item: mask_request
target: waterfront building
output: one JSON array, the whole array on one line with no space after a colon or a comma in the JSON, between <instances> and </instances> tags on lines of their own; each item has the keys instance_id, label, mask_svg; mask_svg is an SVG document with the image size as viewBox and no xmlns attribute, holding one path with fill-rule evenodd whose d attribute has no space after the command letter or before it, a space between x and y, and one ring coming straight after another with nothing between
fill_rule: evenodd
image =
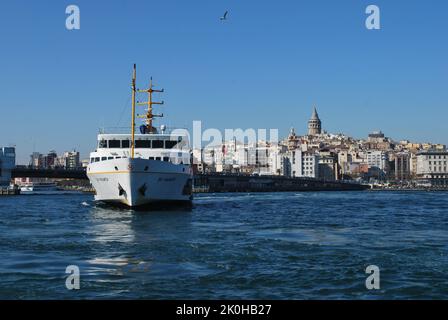
<instances>
[{"instance_id":1,"label":"waterfront building","mask_svg":"<svg viewBox=\"0 0 448 320\"><path fill-rule=\"evenodd\" d=\"M15 167L15 162L16 158L15 149L14 147L0 147L0 186L9 186L11 179L11 172Z\"/></svg>"},{"instance_id":2,"label":"waterfront building","mask_svg":"<svg viewBox=\"0 0 448 320\"><path fill-rule=\"evenodd\" d=\"M378 150L368 150L359 152L359 156L364 159L363 160L362 164L366 164L367 172L364 171L365 167L363 167L362 174L363 179L377 181L381 180L385 180L389 171L389 160L388 153L384 151Z\"/></svg>"},{"instance_id":3,"label":"waterfront building","mask_svg":"<svg viewBox=\"0 0 448 320\"><path fill-rule=\"evenodd\" d=\"M55 163L55 168L65 168L66 164L66 159L63 153L62 155L58 156Z\"/></svg>"},{"instance_id":4,"label":"waterfront building","mask_svg":"<svg viewBox=\"0 0 448 320\"><path fill-rule=\"evenodd\" d=\"M75 150L69 152L65 152L63 156L65 160L65 168L70 170L71 169L77 169L81 167L80 160L80 153Z\"/></svg>"},{"instance_id":5,"label":"waterfront building","mask_svg":"<svg viewBox=\"0 0 448 320\"><path fill-rule=\"evenodd\" d=\"M284 168L284 159L287 152L287 146L277 144L273 144L268 147L267 152L267 164L264 168L260 168L259 173L263 175L285 175Z\"/></svg>"},{"instance_id":6,"label":"waterfront building","mask_svg":"<svg viewBox=\"0 0 448 320\"><path fill-rule=\"evenodd\" d=\"M301 160L298 159L302 156L297 153L302 152L301 149L295 149L297 150L292 150L288 151L284 158L283 167L284 172L286 177L292 177L299 176L300 173L297 172L302 170L299 170L298 164Z\"/></svg>"},{"instance_id":7,"label":"waterfront building","mask_svg":"<svg viewBox=\"0 0 448 320\"><path fill-rule=\"evenodd\" d=\"M193 150L193 157L197 163L196 168L202 172L226 172L239 173L237 172L252 173L262 171L269 171L270 155L270 150L271 146L266 142L260 141L256 143L244 144L238 141L234 140L210 146L210 145L201 150Z\"/></svg>"},{"instance_id":8,"label":"waterfront building","mask_svg":"<svg viewBox=\"0 0 448 320\"><path fill-rule=\"evenodd\" d=\"M388 156L386 152L378 150L370 150L365 153L366 164L367 163L369 167L375 167L381 170L382 171L386 171L388 166Z\"/></svg>"},{"instance_id":9,"label":"waterfront building","mask_svg":"<svg viewBox=\"0 0 448 320\"><path fill-rule=\"evenodd\" d=\"M207 165L204 160L204 149L202 148L194 148L196 149L192 149L192 160L193 169L194 173L200 173L202 174L206 172L206 169Z\"/></svg>"},{"instance_id":10,"label":"waterfront building","mask_svg":"<svg viewBox=\"0 0 448 320\"><path fill-rule=\"evenodd\" d=\"M396 180L401 181L407 180L409 179L411 175L410 162L411 157L410 153L406 152L400 152L394 155L394 176Z\"/></svg>"},{"instance_id":11,"label":"waterfront building","mask_svg":"<svg viewBox=\"0 0 448 320\"><path fill-rule=\"evenodd\" d=\"M239 168L243 168L248 166L249 160L249 149L247 146L243 145L242 146L238 146L237 150L235 154L235 161Z\"/></svg>"},{"instance_id":12,"label":"waterfront building","mask_svg":"<svg viewBox=\"0 0 448 320\"><path fill-rule=\"evenodd\" d=\"M350 165L352 162L352 155L349 150L342 150L337 153L338 165L340 169L341 177L350 173Z\"/></svg>"},{"instance_id":13,"label":"waterfront building","mask_svg":"<svg viewBox=\"0 0 448 320\"><path fill-rule=\"evenodd\" d=\"M57 159L58 157L56 151L52 150L48 152L48 154L43 157L43 167L47 169L54 168L57 166Z\"/></svg>"},{"instance_id":14,"label":"waterfront building","mask_svg":"<svg viewBox=\"0 0 448 320\"><path fill-rule=\"evenodd\" d=\"M305 177L318 178L319 172L319 155L313 152L303 151L299 148L299 149L288 151L283 163L285 175L291 177Z\"/></svg>"},{"instance_id":15,"label":"waterfront building","mask_svg":"<svg viewBox=\"0 0 448 320\"><path fill-rule=\"evenodd\" d=\"M360 177L365 178L367 175L369 170L369 166L365 163L353 162L350 165L350 174L354 177Z\"/></svg>"},{"instance_id":16,"label":"waterfront building","mask_svg":"<svg viewBox=\"0 0 448 320\"><path fill-rule=\"evenodd\" d=\"M315 153L311 152L303 152L302 155L302 176L307 177L317 178L319 174L319 155Z\"/></svg>"},{"instance_id":17,"label":"waterfront building","mask_svg":"<svg viewBox=\"0 0 448 320\"><path fill-rule=\"evenodd\" d=\"M422 151L417 154L417 177L421 180L428 182L431 186L436 187L448 187L448 151L442 151L430 150L428 151Z\"/></svg>"},{"instance_id":18,"label":"waterfront building","mask_svg":"<svg viewBox=\"0 0 448 320\"><path fill-rule=\"evenodd\" d=\"M35 168L42 168L43 166L43 155L38 152L33 152L30 156L30 164L29 162L30 167Z\"/></svg>"},{"instance_id":19,"label":"waterfront building","mask_svg":"<svg viewBox=\"0 0 448 320\"><path fill-rule=\"evenodd\" d=\"M202 150L202 160L204 172L215 172L216 168L216 164L215 149L211 147L207 147Z\"/></svg>"},{"instance_id":20,"label":"waterfront building","mask_svg":"<svg viewBox=\"0 0 448 320\"><path fill-rule=\"evenodd\" d=\"M410 170L410 174L411 178L415 178L417 174L417 152L411 152L410 155L410 160L409 158L410 164L409 162Z\"/></svg>"},{"instance_id":21,"label":"waterfront building","mask_svg":"<svg viewBox=\"0 0 448 320\"><path fill-rule=\"evenodd\" d=\"M309 121L308 122L308 135L312 136L319 135L323 132L322 131L321 121L318 115L316 108L314 107L312 115Z\"/></svg>"},{"instance_id":22,"label":"waterfront building","mask_svg":"<svg viewBox=\"0 0 448 320\"><path fill-rule=\"evenodd\" d=\"M319 171L318 169L319 174L319 178L325 180L338 180L339 176L338 171L339 173L338 167L337 154L331 151L327 150L321 150L319 153L319 159L318 163Z\"/></svg>"}]
</instances>

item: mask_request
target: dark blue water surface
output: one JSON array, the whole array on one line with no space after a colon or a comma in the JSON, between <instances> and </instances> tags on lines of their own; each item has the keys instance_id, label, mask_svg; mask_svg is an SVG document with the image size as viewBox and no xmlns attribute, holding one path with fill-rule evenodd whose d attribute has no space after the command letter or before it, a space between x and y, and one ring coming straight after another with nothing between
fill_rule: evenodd
<instances>
[{"instance_id":1,"label":"dark blue water surface","mask_svg":"<svg viewBox=\"0 0 448 320\"><path fill-rule=\"evenodd\" d=\"M313 193L222 194L197 195L192 210L141 212L103 207L95 204L92 195L75 194L0 197L0 299L74 299L97 298L128 299L132 298L167 299L369 299L448 298L448 193L414 192L317 192ZM81 290L67 290L65 284L67 265L78 265L81 272ZM365 288L367 265L377 265L380 269L380 290L372 291Z\"/></svg>"}]
</instances>

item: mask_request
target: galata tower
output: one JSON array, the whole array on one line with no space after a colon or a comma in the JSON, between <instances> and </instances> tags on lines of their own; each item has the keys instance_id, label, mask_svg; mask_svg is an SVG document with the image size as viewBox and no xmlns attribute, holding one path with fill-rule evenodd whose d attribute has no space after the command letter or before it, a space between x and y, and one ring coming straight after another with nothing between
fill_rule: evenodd
<instances>
[{"instance_id":1,"label":"galata tower","mask_svg":"<svg viewBox=\"0 0 448 320\"><path fill-rule=\"evenodd\" d=\"M308 122L308 135L317 135L321 134L321 121L319 118L316 108L314 106L313 112L311 118Z\"/></svg>"}]
</instances>

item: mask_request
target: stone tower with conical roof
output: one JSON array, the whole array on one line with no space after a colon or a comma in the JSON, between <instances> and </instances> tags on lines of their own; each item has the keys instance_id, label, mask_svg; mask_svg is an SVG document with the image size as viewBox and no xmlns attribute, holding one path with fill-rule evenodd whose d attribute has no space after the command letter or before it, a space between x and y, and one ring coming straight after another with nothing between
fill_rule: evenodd
<instances>
[{"instance_id":1,"label":"stone tower with conical roof","mask_svg":"<svg viewBox=\"0 0 448 320\"><path fill-rule=\"evenodd\" d=\"M321 134L321 121L319 118L316 108L314 106L313 112L311 118L308 122L308 135L316 135Z\"/></svg>"}]
</instances>

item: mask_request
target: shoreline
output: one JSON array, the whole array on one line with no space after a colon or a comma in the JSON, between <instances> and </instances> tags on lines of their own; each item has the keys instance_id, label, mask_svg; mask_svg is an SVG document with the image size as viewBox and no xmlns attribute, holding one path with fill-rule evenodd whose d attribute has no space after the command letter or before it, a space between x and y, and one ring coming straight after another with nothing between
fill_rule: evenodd
<instances>
[{"instance_id":1,"label":"shoreline","mask_svg":"<svg viewBox=\"0 0 448 320\"><path fill-rule=\"evenodd\" d=\"M448 192L448 188L441 189L439 188L373 188L368 190L369 191L402 191L413 192L417 191L424 192Z\"/></svg>"}]
</instances>

